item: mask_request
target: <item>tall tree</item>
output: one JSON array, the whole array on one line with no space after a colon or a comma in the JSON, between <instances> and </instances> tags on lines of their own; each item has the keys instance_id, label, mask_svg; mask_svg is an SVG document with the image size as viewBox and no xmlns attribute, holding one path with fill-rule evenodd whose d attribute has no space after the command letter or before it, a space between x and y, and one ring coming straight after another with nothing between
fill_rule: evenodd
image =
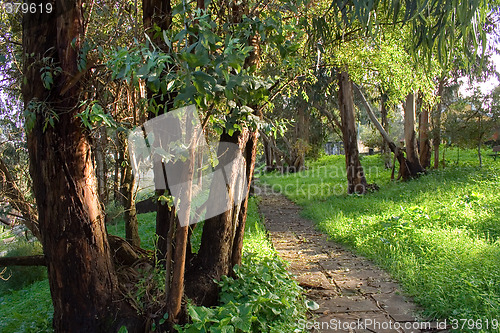
<instances>
[{"instance_id":1,"label":"tall tree","mask_svg":"<svg viewBox=\"0 0 500 333\"><path fill-rule=\"evenodd\" d=\"M417 141L415 127L416 101L416 95L414 92L410 92L407 96L404 105L404 122L405 136L406 156L407 164L409 168L411 176L415 176L424 171L420 163L417 146Z\"/></svg>"},{"instance_id":2,"label":"tall tree","mask_svg":"<svg viewBox=\"0 0 500 333\"><path fill-rule=\"evenodd\" d=\"M419 117L419 153L420 163L423 168L427 170L430 166L431 158L430 130L429 129L429 107L426 105L422 107Z\"/></svg>"},{"instance_id":3,"label":"tall tree","mask_svg":"<svg viewBox=\"0 0 500 333\"><path fill-rule=\"evenodd\" d=\"M95 172L92 163L92 152L88 137L77 115L81 110L79 106L81 83L72 79L78 74L78 59L83 37L82 0L63 1L55 1L55 8L51 14L38 12L25 14L23 20L24 77L22 91L29 124L28 145L30 160L30 170L33 181L35 198L38 206L39 226L47 266L54 311L54 331L59 332L104 332L114 330L118 304L113 298L117 288L117 280L111 259L102 210L99 202Z\"/></svg>"},{"instance_id":4,"label":"tall tree","mask_svg":"<svg viewBox=\"0 0 500 333\"><path fill-rule=\"evenodd\" d=\"M364 171L359 158L358 143L353 96L352 83L347 72L345 71L339 71L338 75L339 95L339 106L341 118L346 164L346 168L348 183L348 193L350 194L354 193L363 194L366 192L367 183L364 175Z\"/></svg>"}]
</instances>

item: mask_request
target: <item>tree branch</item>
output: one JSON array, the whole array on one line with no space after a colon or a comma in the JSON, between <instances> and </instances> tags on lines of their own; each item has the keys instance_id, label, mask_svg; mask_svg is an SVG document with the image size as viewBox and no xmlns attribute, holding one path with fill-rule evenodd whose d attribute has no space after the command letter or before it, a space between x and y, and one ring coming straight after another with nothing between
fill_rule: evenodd
<instances>
[{"instance_id":1,"label":"tree branch","mask_svg":"<svg viewBox=\"0 0 500 333\"><path fill-rule=\"evenodd\" d=\"M46 266L47 264L44 256L42 255L34 255L32 256L10 257L0 257L0 266L4 266L2 267L9 266Z\"/></svg>"}]
</instances>

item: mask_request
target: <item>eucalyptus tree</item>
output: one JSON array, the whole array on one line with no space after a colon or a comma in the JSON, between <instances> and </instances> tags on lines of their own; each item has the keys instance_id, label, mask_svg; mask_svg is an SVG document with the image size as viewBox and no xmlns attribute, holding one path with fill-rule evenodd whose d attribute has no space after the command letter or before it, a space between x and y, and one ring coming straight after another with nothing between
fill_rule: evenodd
<instances>
[{"instance_id":1,"label":"eucalyptus tree","mask_svg":"<svg viewBox=\"0 0 500 333\"><path fill-rule=\"evenodd\" d=\"M479 47L486 39L485 32L480 28L484 26L486 17L495 5L484 1L463 2L457 1L423 1L407 2L403 11L398 1L391 1L371 2L361 11L356 5L356 1L344 3L334 2L329 10L332 15L325 14L312 20L312 31L316 33L316 40L321 40L324 46L326 41L334 41L342 36L349 39L360 30L366 31L371 38L381 32L383 27L399 27L399 23L405 23L409 32L409 40L404 45L411 56L418 60L414 64L422 64L422 58L429 67L435 51L440 61L455 49L455 43L464 42L461 50L472 57L467 40L473 41L473 48ZM410 153L408 165L406 157L404 163L410 177L422 170L418 156ZM410 146L410 152L415 151L415 137L409 129L407 137L407 146ZM408 119L407 124L411 126L414 122L414 109L410 107L407 111ZM392 14L383 16L384 10ZM410 106L414 103L407 103Z\"/></svg>"},{"instance_id":2,"label":"eucalyptus tree","mask_svg":"<svg viewBox=\"0 0 500 333\"><path fill-rule=\"evenodd\" d=\"M79 106L79 96L82 89L81 83L72 81L78 72L78 58L83 36L82 1L63 1L41 7L45 10L25 14L23 19L24 83L22 89L28 125L28 146L30 157L30 168L39 215L39 227L48 270L49 280L54 307L54 328L55 332L68 331L110 331L114 326L118 304L114 301L117 290L117 279L111 258L104 222L104 217L97 194L95 172L91 160L92 152L89 140L76 115L82 111Z\"/></svg>"}]
</instances>

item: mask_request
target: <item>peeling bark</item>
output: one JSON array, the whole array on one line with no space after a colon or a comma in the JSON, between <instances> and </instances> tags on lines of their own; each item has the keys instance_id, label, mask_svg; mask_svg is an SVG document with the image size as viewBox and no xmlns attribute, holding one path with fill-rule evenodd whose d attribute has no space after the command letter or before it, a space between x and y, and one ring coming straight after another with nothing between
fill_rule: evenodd
<instances>
[{"instance_id":1,"label":"peeling bark","mask_svg":"<svg viewBox=\"0 0 500 333\"><path fill-rule=\"evenodd\" d=\"M353 98L352 83L347 72L341 70L338 74L339 96L339 106L341 118L343 138L345 153L347 178L348 180L348 193L350 194L354 193L363 194L366 192L367 182L360 162L359 155L357 137L356 123Z\"/></svg>"}]
</instances>

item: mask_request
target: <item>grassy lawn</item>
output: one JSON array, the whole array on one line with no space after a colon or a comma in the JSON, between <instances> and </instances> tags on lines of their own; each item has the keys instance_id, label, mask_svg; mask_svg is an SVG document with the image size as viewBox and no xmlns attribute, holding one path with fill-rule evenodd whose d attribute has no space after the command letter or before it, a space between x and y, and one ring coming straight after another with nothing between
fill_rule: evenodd
<instances>
[{"instance_id":1,"label":"grassy lawn","mask_svg":"<svg viewBox=\"0 0 500 333\"><path fill-rule=\"evenodd\" d=\"M380 156L367 156L362 159L369 183L376 182L381 190L364 196L346 195L345 190L346 184L344 156L327 156L308 164L309 169L297 174L283 175L272 173L260 177L275 190L279 190L304 208L303 215L311 219L334 240L347 245L355 251L372 259L391 273L425 310L425 315L435 318L466 318L500 320L500 195L500 159L494 162L490 156L483 156L484 167L479 169L476 154L471 151L461 151L447 150L447 169L431 172L417 179L405 183L390 181L390 170L384 170Z\"/></svg>"},{"instance_id":2,"label":"grassy lawn","mask_svg":"<svg viewBox=\"0 0 500 333\"><path fill-rule=\"evenodd\" d=\"M221 283L221 301L223 305L215 308L189 307L189 311L194 323L178 330L186 332L204 332L211 328L215 332L218 328L231 326L244 332L293 332L297 327L298 320L305 318L305 304L300 287L290 277L286 271L285 265L277 256L275 251L269 241L259 215L256 199L250 198L244 246L243 266L237 268L238 280L225 277ZM0 293L0 332L50 332L53 311L47 278L17 291ZM142 248L154 249L155 213L138 214ZM125 233L123 219L115 224L107 226L109 232L123 237ZM192 235L193 247L199 246L202 228L197 227Z\"/></svg>"}]
</instances>

